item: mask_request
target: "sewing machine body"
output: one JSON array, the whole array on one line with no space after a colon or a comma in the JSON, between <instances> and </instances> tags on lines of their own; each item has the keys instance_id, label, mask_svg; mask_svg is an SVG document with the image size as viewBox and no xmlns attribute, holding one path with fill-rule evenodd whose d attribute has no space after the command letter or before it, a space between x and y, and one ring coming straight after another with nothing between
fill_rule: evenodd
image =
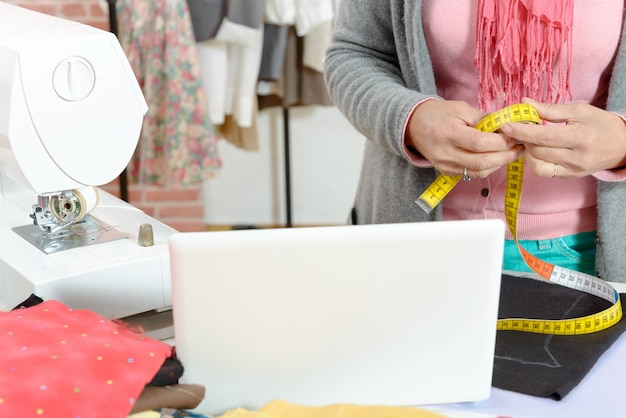
<instances>
[{"instance_id":1,"label":"sewing machine body","mask_svg":"<svg viewBox=\"0 0 626 418\"><path fill-rule=\"evenodd\" d=\"M170 303L167 238L175 231L129 204L98 188L115 179L126 167L137 145L147 105L134 74L116 37L111 33L78 23L42 14L0 2L0 308L11 308L33 293L45 299L56 299L74 308L90 309L110 317L121 317L152 310L167 309ZM154 245L149 247L140 246L137 239L140 224L153 225Z\"/></svg>"}]
</instances>

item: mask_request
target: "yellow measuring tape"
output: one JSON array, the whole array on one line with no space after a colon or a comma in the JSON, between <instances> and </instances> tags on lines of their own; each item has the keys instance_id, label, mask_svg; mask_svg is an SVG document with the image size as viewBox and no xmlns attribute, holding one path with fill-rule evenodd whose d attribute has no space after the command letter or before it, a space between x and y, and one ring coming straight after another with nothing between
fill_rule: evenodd
<instances>
[{"instance_id":1,"label":"yellow measuring tape","mask_svg":"<svg viewBox=\"0 0 626 418\"><path fill-rule=\"evenodd\" d=\"M476 129L485 132L495 132L504 124L510 122L522 122L540 124L541 121L536 110L533 106L526 104L515 104L488 115L484 118L476 125ZM438 176L434 182L425 190L415 202L425 211L429 213L439 204L456 185L463 176L448 176L443 174Z\"/></svg>"},{"instance_id":2,"label":"yellow measuring tape","mask_svg":"<svg viewBox=\"0 0 626 418\"><path fill-rule=\"evenodd\" d=\"M545 319L510 318L498 320L497 329L561 335L574 335L591 333L607 329L621 320L622 310L619 293L606 282L594 276L557 266L543 261L529 253L520 245L517 238L516 225L521 198L524 167L524 162L522 158L507 165L507 180L504 205L506 222L524 260L533 271L547 281L599 297L611 303L610 307L598 313L578 318L549 320ZM504 124L510 122L521 122L539 124L541 121L535 108L527 104L515 104L488 115L477 124L476 128L484 132L495 132ZM459 182L462 176L452 176L440 175L415 202L427 213L431 212Z\"/></svg>"}]
</instances>

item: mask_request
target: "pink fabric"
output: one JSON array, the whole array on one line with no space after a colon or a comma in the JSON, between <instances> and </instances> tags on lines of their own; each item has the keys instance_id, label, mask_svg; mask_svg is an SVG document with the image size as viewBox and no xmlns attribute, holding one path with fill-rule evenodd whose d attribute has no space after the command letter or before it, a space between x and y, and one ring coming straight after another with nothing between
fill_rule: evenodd
<instances>
[{"instance_id":1,"label":"pink fabric","mask_svg":"<svg viewBox=\"0 0 626 418\"><path fill-rule=\"evenodd\" d=\"M439 0L435 2L423 2L423 17L425 33L434 68L438 94L448 100L463 100L474 106L478 106L478 77L474 64L476 17L477 0L462 2L451 0ZM614 56L620 37L624 4L623 0L608 0L600 7L595 0L577 0L574 9L572 42L577 48L572 52L571 83L572 102L580 101L604 107ZM527 170L524 181L524 187L517 227L519 239L545 239L594 230L596 226L596 207L595 182L593 177L567 181L555 179L538 178ZM460 182L444 200L444 220L461 219L503 218L504 168L485 180L475 179L471 182ZM626 178L626 170L608 170L593 174L595 178L607 181L617 181ZM433 165L418 156L411 156L416 165L424 167ZM482 194L484 188L490 192L485 198Z\"/></svg>"},{"instance_id":2,"label":"pink fabric","mask_svg":"<svg viewBox=\"0 0 626 418\"><path fill-rule=\"evenodd\" d=\"M475 62L479 76L479 106L486 111L494 101L499 103L498 107L519 103L524 96L543 102L562 102L571 99L570 70L572 63L572 46L573 0L548 1L542 0L479 0L477 16ZM555 70L558 74L558 85L555 86L553 80Z\"/></svg>"},{"instance_id":3,"label":"pink fabric","mask_svg":"<svg viewBox=\"0 0 626 418\"><path fill-rule=\"evenodd\" d=\"M85 310L73 310L57 301L49 300L32 307L0 313L0 417L81 417L106 418L127 416L146 384L150 382L172 350L168 344L146 337L132 330L128 326L108 320L93 312Z\"/></svg>"}]
</instances>

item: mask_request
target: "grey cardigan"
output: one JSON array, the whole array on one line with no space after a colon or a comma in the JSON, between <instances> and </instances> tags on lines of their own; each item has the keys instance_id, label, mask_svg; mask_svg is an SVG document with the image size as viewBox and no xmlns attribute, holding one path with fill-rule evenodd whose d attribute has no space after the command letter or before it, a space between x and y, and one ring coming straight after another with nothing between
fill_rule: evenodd
<instances>
[{"instance_id":1,"label":"grey cardigan","mask_svg":"<svg viewBox=\"0 0 626 418\"><path fill-rule=\"evenodd\" d=\"M436 97L435 79L423 31L421 14L422 0L342 0L336 22L332 42L327 52L325 67L326 82L332 100L357 130L367 138L359 184L354 205L352 221L360 224L432 221L441 219L441 206L428 215L413 202L437 176L433 168L417 168L408 161L402 150L402 138L405 123L411 110L417 102L427 97ZM623 211L626 200L626 182L600 182L598 193L598 222L596 268L600 277L608 281L626 282L626 216ZM626 116L626 31L623 30L618 54L614 66L606 108Z\"/></svg>"}]
</instances>

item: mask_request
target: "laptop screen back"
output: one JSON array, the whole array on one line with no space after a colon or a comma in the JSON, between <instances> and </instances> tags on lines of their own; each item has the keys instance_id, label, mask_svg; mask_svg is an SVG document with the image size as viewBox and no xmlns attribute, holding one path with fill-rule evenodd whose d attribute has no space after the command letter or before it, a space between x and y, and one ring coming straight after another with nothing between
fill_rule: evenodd
<instances>
[{"instance_id":1,"label":"laptop screen back","mask_svg":"<svg viewBox=\"0 0 626 418\"><path fill-rule=\"evenodd\" d=\"M275 399L312 406L338 403L410 405L486 400L490 392L502 263L504 224L497 220L469 221L184 233L175 234L170 241L175 347L185 370L182 381L206 385L206 398L197 411L215 414L237 407L256 409Z\"/></svg>"}]
</instances>

